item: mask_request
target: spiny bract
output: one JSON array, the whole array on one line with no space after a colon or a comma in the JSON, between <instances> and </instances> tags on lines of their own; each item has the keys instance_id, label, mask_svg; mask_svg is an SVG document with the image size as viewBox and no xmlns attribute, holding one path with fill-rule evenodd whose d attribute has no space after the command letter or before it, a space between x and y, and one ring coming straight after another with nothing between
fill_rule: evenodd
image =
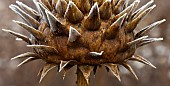
<instances>
[{"instance_id":1,"label":"spiny bract","mask_svg":"<svg viewBox=\"0 0 170 86\"><path fill-rule=\"evenodd\" d=\"M40 71L41 77L40 82L47 73L47 72L56 67L58 67L59 71L65 70L65 72L76 64L83 74L85 79L88 81L89 76L92 71L96 72L97 67L102 65L109 69L120 81L119 70L119 65L123 66L127 69L138 79L135 73L131 67L128 63L128 61L137 61L149 65L154 68L157 68L144 58L138 55L134 55L137 48L150 43L157 41L163 40L163 38L149 38L148 36L144 36L147 32L165 21L165 19L156 22L142 29L138 32L134 34L134 30L137 26L140 21L152 10L156 7L156 5L152 5L154 1L152 0L147 3L138 9L137 8L141 0L136 0L132 3L128 0L33 0L34 3L37 9L37 11L29 7L22 2L16 1L16 5L10 5L9 7L25 21L25 23L18 21L13 21L22 27L30 33L32 37L28 37L10 30L2 29L5 31L19 38L28 43L27 47L33 48L33 52L28 52L17 56L11 59L23 58L27 58L17 66L20 66L34 60L41 59L46 62L46 63Z\"/></svg>"}]
</instances>

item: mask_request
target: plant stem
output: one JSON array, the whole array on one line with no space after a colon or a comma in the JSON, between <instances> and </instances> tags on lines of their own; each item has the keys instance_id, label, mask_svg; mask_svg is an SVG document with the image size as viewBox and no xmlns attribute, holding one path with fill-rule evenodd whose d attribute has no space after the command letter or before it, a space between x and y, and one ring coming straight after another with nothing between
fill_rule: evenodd
<instances>
[{"instance_id":1,"label":"plant stem","mask_svg":"<svg viewBox=\"0 0 170 86\"><path fill-rule=\"evenodd\" d=\"M88 85L86 80L83 75L83 74L79 68L78 67L77 65L77 86L91 86L89 85L90 83Z\"/></svg>"}]
</instances>

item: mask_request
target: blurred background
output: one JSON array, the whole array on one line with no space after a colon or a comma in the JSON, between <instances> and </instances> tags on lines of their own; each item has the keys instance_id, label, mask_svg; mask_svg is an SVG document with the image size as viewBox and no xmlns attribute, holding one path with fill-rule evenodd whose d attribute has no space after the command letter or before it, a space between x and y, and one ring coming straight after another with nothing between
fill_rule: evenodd
<instances>
[{"instance_id":1,"label":"blurred background","mask_svg":"<svg viewBox=\"0 0 170 86\"><path fill-rule=\"evenodd\" d=\"M170 9L170 4L169 0L155 0L155 3L157 6L138 26L137 29L140 29L154 22L155 21L160 20L165 18L167 21L157 27L149 33L149 36L154 37L163 37L164 41L154 43L143 47L137 50L136 54L139 54L147 59L157 67L157 69L154 69L148 66L146 66L140 63L134 62L132 64L134 69L136 73L140 80L136 80L126 69L122 68L120 68L122 81L120 83L111 73L107 73L107 71L103 68L98 69L97 73L95 78L93 78L93 73L91 76L91 86L169 86L170 84L170 45L170 32L170 14L169 7ZM22 66L22 67L17 68L17 64L23 60L16 60L10 61L10 58L30 50L26 47L26 43L20 41L16 41L15 38L7 33L2 32L1 28L2 29L10 29L24 34L29 35L26 31L19 27L14 23L10 20L22 20L15 13L8 8L9 5L15 3L15 0L0 0L0 86L76 86L75 81L76 83L76 74L75 67L68 71L67 75L65 79L66 80L62 80L62 73L57 73L57 70L53 70L49 72L42 82L43 83L38 83L40 78L37 74L39 70L44 63L40 60L38 61L34 61ZM32 0L18 0L25 3L34 8L34 6L32 2ZM150 0L141 0L140 6L144 4Z\"/></svg>"}]
</instances>

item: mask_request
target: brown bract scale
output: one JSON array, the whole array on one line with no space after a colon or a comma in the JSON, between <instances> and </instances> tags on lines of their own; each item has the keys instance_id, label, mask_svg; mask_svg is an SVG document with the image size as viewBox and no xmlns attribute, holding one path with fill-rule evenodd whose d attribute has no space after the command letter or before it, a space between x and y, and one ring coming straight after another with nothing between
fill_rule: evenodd
<instances>
[{"instance_id":1,"label":"brown bract scale","mask_svg":"<svg viewBox=\"0 0 170 86\"><path fill-rule=\"evenodd\" d=\"M18 33L8 30L2 29L5 31L21 39L29 44L26 46L33 48L33 53L25 53L17 56L11 59L22 58L29 58L25 60L19 65L38 59L43 59L46 63L40 71L41 77L40 81L43 79L47 72L57 66L59 69L59 73L62 69L66 71L77 64L79 69L88 83L90 74L92 70L95 72L97 68L97 66L102 65L106 67L120 80L118 65L122 65L127 69L137 78L136 74L131 67L127 62L130 60L137 61L151 66L155 68L151 63L144 58L138 55L134 55L137 48L150 43L157 41L164 40L161 38L149 38L148 36L144 36L147 32L165 21L165 19L154 23L146 27L135 34L134 33L135 29L139 23L156 5L151 6L154 1L152 0L147 3L140 8L136 9L141 0L134 0L130 5L128 0L37 0L32 0L37 8L37 11L29 7L21 2L17 1L17 5L10 5L9 7L23 19L24 19L25 23L13 21L22 27L29 32L30 32L31 36L30 38Z\"/></svg>"}]
</instances>

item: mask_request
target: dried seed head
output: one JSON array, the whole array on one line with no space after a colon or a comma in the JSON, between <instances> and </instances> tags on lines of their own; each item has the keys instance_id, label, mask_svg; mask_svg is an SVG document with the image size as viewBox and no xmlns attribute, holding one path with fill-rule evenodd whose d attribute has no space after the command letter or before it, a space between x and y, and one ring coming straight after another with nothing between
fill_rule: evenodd
<instances>
[{"instance_id":1,"label":"dried seed head","mask_svg":"<svg viewBox=\"0 0 170 86\"><path fill-rule=\"evenodd\" d=\"M34 3L38 11L34 10L23 3L16 0L17 5L10 5L9 7L25 21L24 23L17 21L13 21L22 27L29 32L33 36L30 38L28 37L10 30L3 29L3 31L7 32L21 39L29 44L26 46L33 48L34 52L28 52L17 56L11 59L23 58L27 58L17 66L19 66L37 59L41 59L46 62L46 63L40 71L39 74L41 74L40 83L42 80L50 70L56 67L59 67L59 72L64 70L63 78L65 77L67 70L68 70L76 64L81 71L85 79L89 85L89 76L92 71L96 72L97 68L101 65L105 66L108 71L110 70L117 79L121 81L119 73L119 65L122 65L134 75L136 79L138 79L136 74L128 63L130 61L137 61L143 63L152 67L157 68L143 57L138 55L134 55L137 48L153 42L163 40L163 38L149 38L148 36L144 36L146 33L161 23L165 22L165 19L154 23L142 29L134 35L134 30L142 19L152 10L157 6L155 5L151 6L154 0L150 1L138 9L136 9L141 0L135 0L130 5L128 0L37 0L33 0Z\"/></svg>"}]
</instances>

